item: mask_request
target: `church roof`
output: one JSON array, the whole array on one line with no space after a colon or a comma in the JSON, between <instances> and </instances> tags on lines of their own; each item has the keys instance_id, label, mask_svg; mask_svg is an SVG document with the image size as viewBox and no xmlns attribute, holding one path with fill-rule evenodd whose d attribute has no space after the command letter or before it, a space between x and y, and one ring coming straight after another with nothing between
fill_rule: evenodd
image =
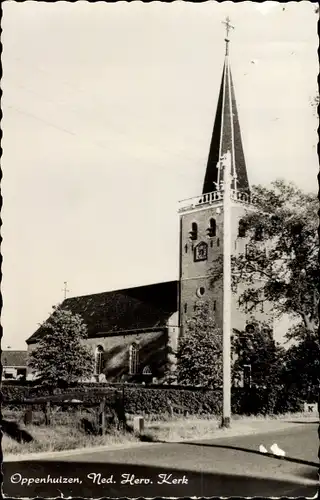
<instances>
[{"instance_id":1,"label":"church roof","mask_svg":"<svg viewBox=\"0 0 320 500\"><path fill-rule=\"evenodd\" d=\"M1 359L3 366L8 367L25 367L27 366L27 362L28 352L24 350L4 350L1 355Z\"/></svg>"},{"instance_id":2,"label":"church roof","mask_svg":"<svg viewBox=\"0 0 320 500\"><path fill-rule=\"evenodd\" d=\"M208 158L203 188L203 194L218 190L216 183L220 184L223 180L223 171L219 177L217 165L222 156L229 150L231 154L232 177L236 176L237 180L236 189L249 193L249 185L241 135L239 120L232 77L228 52L228 46L229 40L226 39L227 44L226 49L226 54L215 119ZM235 182L232 181L232 189L235 189Z\"/></svg>"},{"instance_id":3,"label":"church roof","mask_svg":"<svg viewBox=\"0 0 320 500\"><path fill-rule=\"evenodd\" d=\"M68 309L75 313L81 315L88 329L88 336L93 337L98 333L112 333L123 332L133 330L140 330L158 327L165 327L168 319L178 308L178 281L170 281L161 283L89 295L70 298L65 299L61 305L62 308ZM38 342L41 337L44 329L40 326L38 330L26 341L29 344Z\"/></svg>"}]
</instances>

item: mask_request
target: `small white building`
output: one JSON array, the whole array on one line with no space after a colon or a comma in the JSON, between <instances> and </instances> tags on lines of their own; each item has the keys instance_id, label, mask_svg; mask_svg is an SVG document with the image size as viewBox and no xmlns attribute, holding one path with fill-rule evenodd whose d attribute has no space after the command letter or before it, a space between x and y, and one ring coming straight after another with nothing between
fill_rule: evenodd
<instances>
[{"instance_id":1,"label":"small white building","mask_svg":"<svg viewBox=\"0 0 320 500\"><path fill-rule=\"evenodd\" d=\"M2 376L3 380L13 380L26 379L27 375L27 362L28 352L21 350L3 350L2 353L1 358L3 370L3 374Z\"/></svg>"}]
</instances>

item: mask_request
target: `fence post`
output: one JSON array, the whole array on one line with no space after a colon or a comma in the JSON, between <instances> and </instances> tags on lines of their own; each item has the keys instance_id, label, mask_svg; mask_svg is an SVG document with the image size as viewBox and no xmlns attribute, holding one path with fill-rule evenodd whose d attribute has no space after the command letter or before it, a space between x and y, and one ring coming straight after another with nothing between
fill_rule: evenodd
<instances>
[{"instance_id":1,"label":"fence post","mask_svg":"<svg viewBox=\"0 0 320 500\"><path fill-rule=\"evenodd\" d=\"M173 405L171 400L168 397L167 402L169 414L170 417L173 417L174 415Z\"/></svg>"},{"instance_id":2,"label":"fence post","mask_svg":"<svg viewBox=\"0 0 320 500\"><path fill-rule=\"evenodd\" d=\"M125 421L125 386L123 382L122 389L122 411L124 418Z\"/></svg>"},{"instance_id":3,"label":"fence post","mask_svg":"<svg viewBox=\"0 0 320 500\"><path fill-rule=\"evenodd\" d=\"M24 415L24 423L25 425L29 425L32 424L32 420L33 414L32 409L32 405L29 406L31 407L27 407L27 408Z\"/></svg>"},{"instance_id":4,"label":"fence post","mask_svg":"<svg viewBox=\"0 0 320 500\"><path fill-rule=\"evenodd\" d=\"M144 429L144 418L141 416L136 416L135 418L134 416L133 424L134 428L134 432L139 435L143 433Z\"/></svg>"},{"instance_id":5,"label":"fence post","mask_svg":"<svg viewBox=\"0 0 320 500\"><path fill-rule=\"evenodd\" d=\"M106 397L103 397L99 407L99 415L100 431L102 435L104 435L106 431Z\"/></svg>"},{"instance_id":6,"label":"fence post","mask_svg":"<svg viewBox=\"0 0 320 500\"><path fill-rule=\"evenodd\" d=\"M50 423L50 401L47 401L44 406L45 421L45 425L50 425L51 421Z\"/></svg>"}]
</instances>

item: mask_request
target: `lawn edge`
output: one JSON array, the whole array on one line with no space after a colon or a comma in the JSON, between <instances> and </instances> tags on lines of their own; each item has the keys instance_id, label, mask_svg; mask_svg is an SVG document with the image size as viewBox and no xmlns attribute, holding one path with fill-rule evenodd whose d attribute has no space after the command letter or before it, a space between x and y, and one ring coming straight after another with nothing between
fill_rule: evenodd
<instances>
[{"instance_id":1,"label":"lawn edge","mask_svg":"<svg viewBox=\"0 0 320 500\"><path fill-rule=\"evenodd\" d=\"M92 453L102 451L108 451L141 447L165 444L171 444L185 442L198 442L216 439L220 439L248 435L261 434L265 434L282 430L293 425L295 427L304 425L306 421L296 422L287 421L287 422L279 420L276 424L282 424L268 427L265 429L243 429L239 428L234 430L230 429L221 430L217 435L213 433L204 437L175 439L166 441L142 442L130 442L126 443L110 444L89 447L76 448L58 451L47 451L24 454L3 456L3 463L35 460L83 454L84 453ZM271 422L275 423L276 421Z\"/></svg>"}]
</instances>

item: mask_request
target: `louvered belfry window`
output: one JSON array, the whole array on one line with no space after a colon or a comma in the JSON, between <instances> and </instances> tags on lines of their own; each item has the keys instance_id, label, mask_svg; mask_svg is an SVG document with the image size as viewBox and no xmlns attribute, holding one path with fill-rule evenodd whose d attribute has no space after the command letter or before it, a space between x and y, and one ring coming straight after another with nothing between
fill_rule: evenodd
<instances>
[{"instance_id":1,"label":"louvered belfry window","mask_svg":"<svg viewBox=\"0 0 320 500\"><path fill-rule=\"evenodd\" d=\"M189 237L191 241L197 240L198 236L198 226L196 222L193 222L191 226L191 231L189 231Z\"/></svg>"},{"instance_id":2,"label":"louvered belfry window","mask_svg":"<svg viewBox=\"0 0 320 500\"><path fill-rule=\"evenodd\" d=\"M215 237L216 235L216 220L213 218L211 218L209 222L209 227L207 231L209 237Z\"/></svg>"},{"instance_id":3,"label":"louvered belfry window","mask_svg":"<svg viewBox=\"0 0 320 500\"><path fill-rule=\"evenodd\" d=\"M100 375L102 371L103 367L103 354L104 350L102 346L100 345L96 347L95 354L95 375Z\"/></svg>"},{"instance_id":4,"label":"louvered belfry window","mask_svg":"<svg viewBox=\"0 0 320 500\"><path fill-rule=\"evenodd\" d=\"M238 237L246 237L247 229L247 223L242 219L239 220L238 233Z\"/></svg>"},{"instance_id":5,"label":"louvered belfry window","mask_svg":"<svg viewBox=\"0 0 320 500\"><path fill-rule=\"evenodd\" d=\"M139 348L137 344L133 343L130 347L129 352L129 374L133 375L138 373L139 361Z\"/></svg>"}]
</instances>

